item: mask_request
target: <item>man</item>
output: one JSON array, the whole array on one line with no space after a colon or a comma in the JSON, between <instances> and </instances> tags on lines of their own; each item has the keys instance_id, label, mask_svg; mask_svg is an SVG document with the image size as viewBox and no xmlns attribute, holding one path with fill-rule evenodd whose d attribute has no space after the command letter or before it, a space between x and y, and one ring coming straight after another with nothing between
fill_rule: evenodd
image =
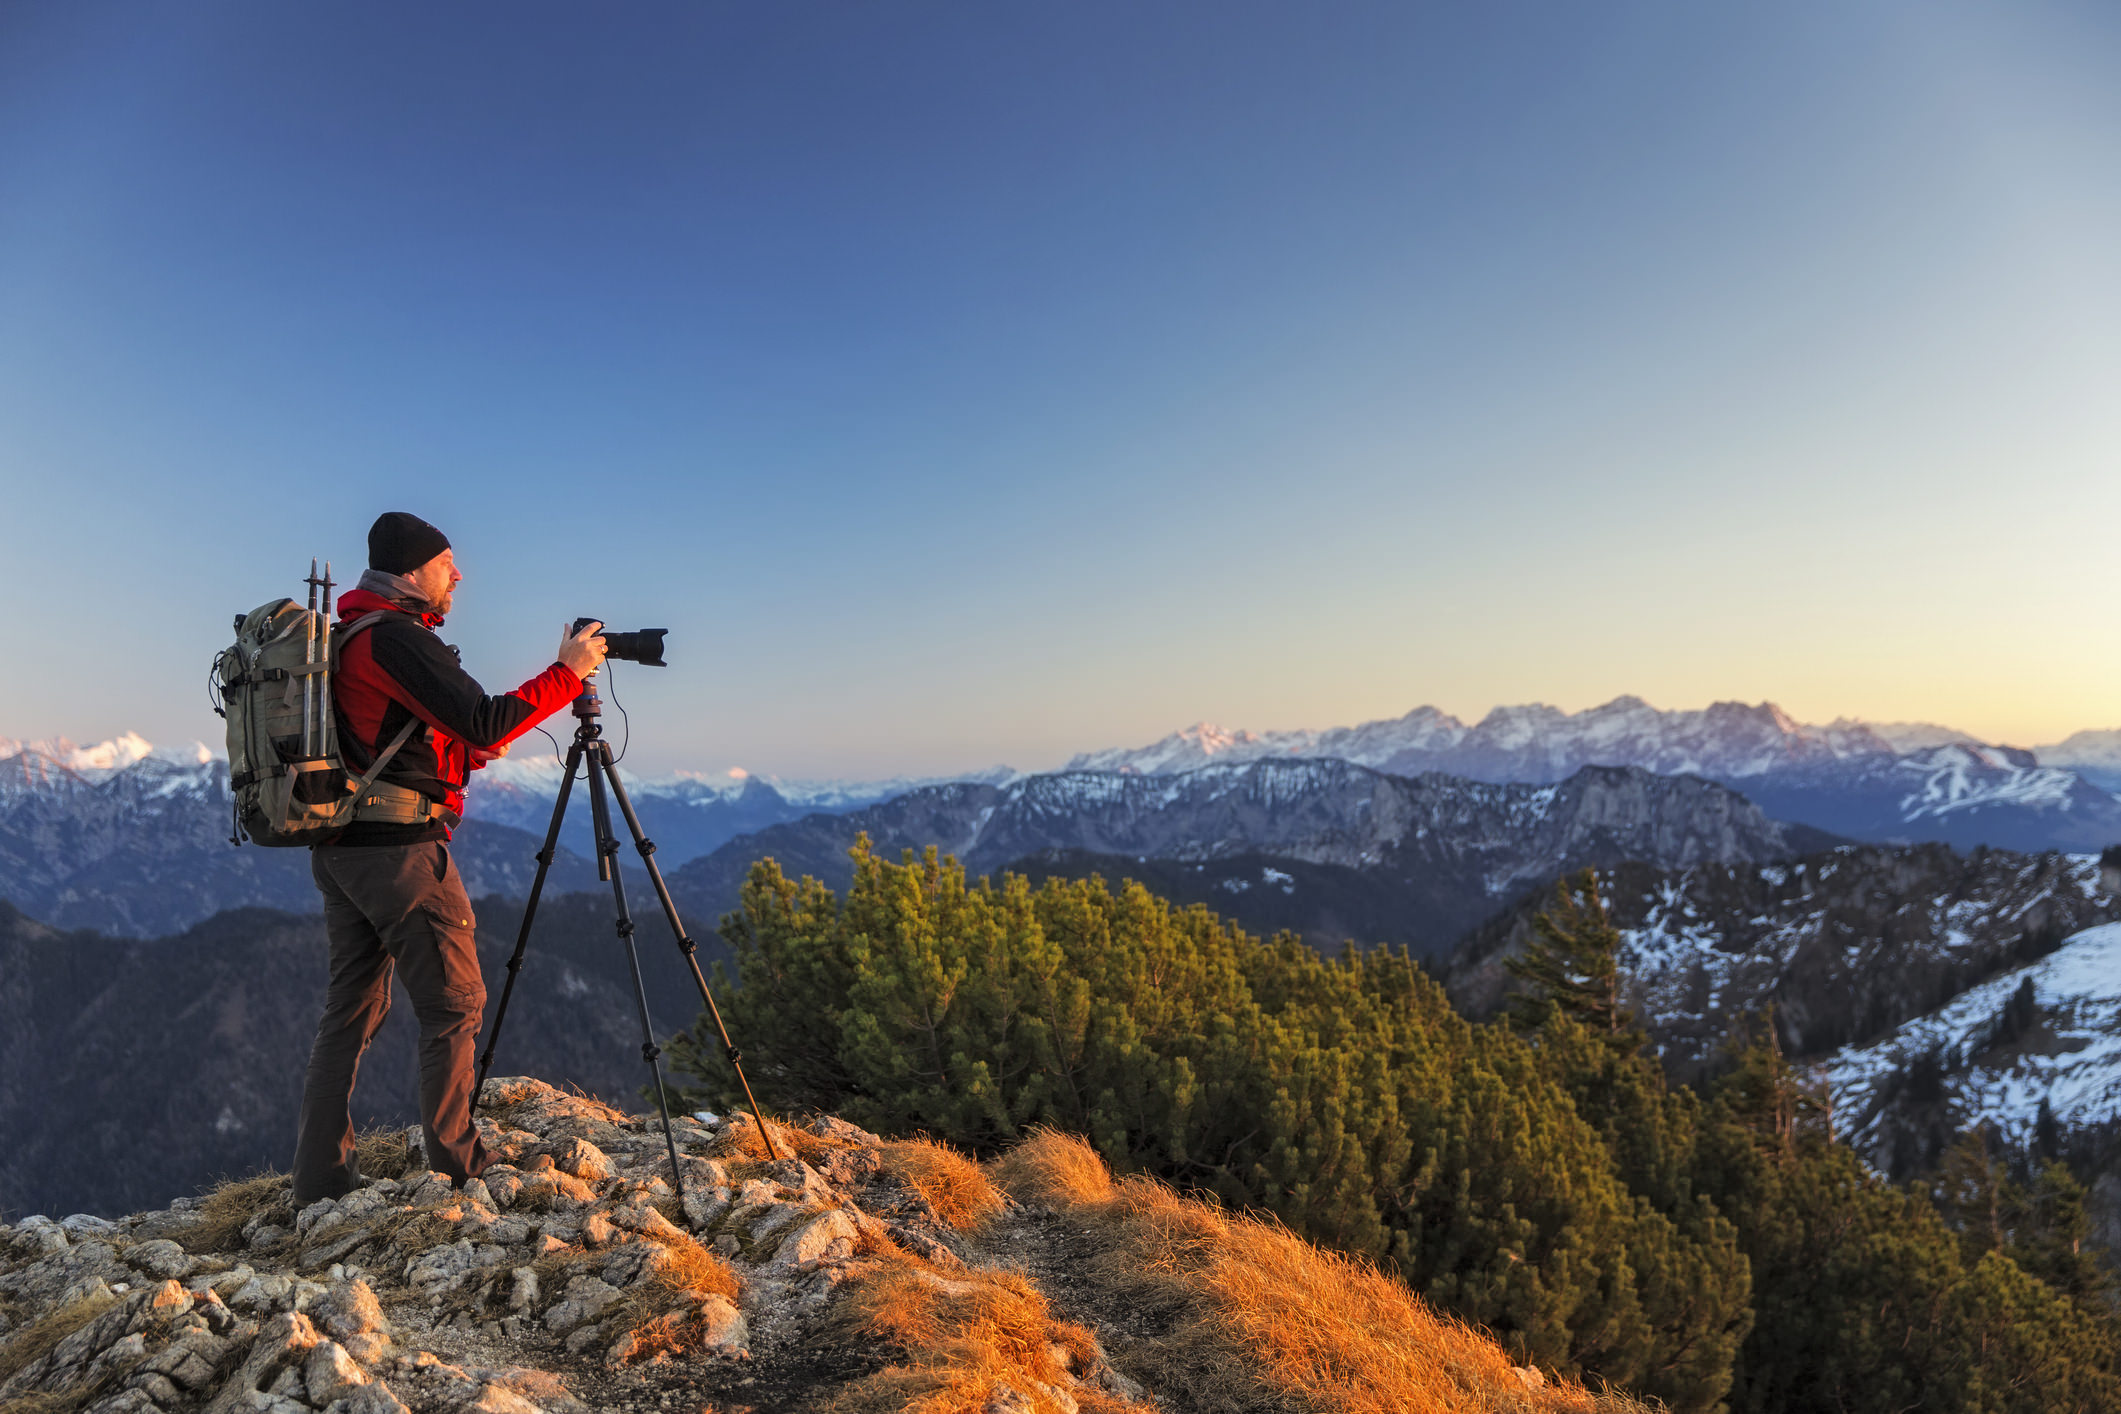
<instances>
[{"instance_id":1,"label":"man","mask_svg":"<svg viewBox=\"0 0 2121 1414\"><path fill-rule=\"evenodd\" d=\"M428 1162L461 1186L490 1162L470 1117L475 1045L485 1000L470 905L447 844L461 816L468 773L505 753L510 742L570 702L606 657L598 623L563 639L555 663L511 693L489 697L436 635L462 578L443 532L409 513L381 515L369 532L369 569L342 599L333 689L339 739L348 767L364 773L408 726L412 728L358 806L355 821L336 841L312 850L313 877L323 897L330 952L330 982L305 1081L293 1173L296 1206L349 1192L357 1176L349 1104L361 1055L388 1013L393 970L401 977L418 1019L420 1105ZM345 627L380 611L383 617L349 637Z\"/></svg>"}]
</instances>

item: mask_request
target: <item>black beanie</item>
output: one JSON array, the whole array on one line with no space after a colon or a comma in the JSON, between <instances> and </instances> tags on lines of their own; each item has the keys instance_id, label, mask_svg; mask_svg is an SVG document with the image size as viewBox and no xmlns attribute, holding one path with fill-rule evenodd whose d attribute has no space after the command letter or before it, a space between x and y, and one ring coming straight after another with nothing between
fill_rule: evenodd
<instances>
[{"instance_id":1,"label":"black beanie","mask_svg":"<svg viewBox=\"0 0 2121 1414\"><path fill-rule=\"evenodd\" d=\"M410 513L395 511L378 516L368 533L369 567L383 572L402 575L418 568L451 547L447 537L437 528Z\"/></svg>"}]
</instances>

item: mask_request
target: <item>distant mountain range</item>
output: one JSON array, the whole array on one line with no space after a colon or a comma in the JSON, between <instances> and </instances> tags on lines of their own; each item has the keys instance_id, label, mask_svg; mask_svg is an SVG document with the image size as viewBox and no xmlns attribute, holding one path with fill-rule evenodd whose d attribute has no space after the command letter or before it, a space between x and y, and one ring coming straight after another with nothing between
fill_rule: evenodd
<instances>
[{"instance_id":1,"label":"distant mountain range","mask_svg":"<svg viewBox=\"0 0 2121 1414\"><path fill-rule=\"evenodd\" d=\"M1233 732L1202 724L1143 747L1090 753L1071 760L1069 769L1169 775L1212 763L1335 757L1400 775L1436 771L1482 781L1539 783L1561 780L1587 765L1627 765L1665 774L1697 774L1740 790L1773 816L1852 838L1882 842L1943 841L1962 847L2096 850L2121 839L2121 805L2110 791L2121 784L2121 732L2080 732L2063 743L2035 751L1985 744L1962 732L1927 724L1872 725L1844 719L1822 727L1799 724L1772 704L1719 703L1697 711L1662 711L1632 696L1572 714L1542 705L1498 707L1472 726L1429 706L1400 718L1323 731Z\"/></svg>"},{"instance_id":2,"label":"distant mountain range","mask_svg":"<svg viewBox=\"0 0 2121 1414\"><path fill-rule=\"evenodd\" d=\"M975 875L1002 870L1141 878L1183 902L1198 901L1254 929L1292 928L1331 948L1345 941L1403 943L1432 956L1491 913L1565 870L1642 858L1670 868L1701 862L1752 863L1782 859L1827 842L1818 832L1776 823L1735 791L1695 777L1662 776L1635 768L1586 767L1556 786L1481 783L1437 774L1403 778L1336 759L1259 761L1158 776L1076 771L1029 777L1001 786L961 784L919 789L863 811L813 816L740 838L674 872L671 886L700 914L717 914L734 907L753 861L771 855L789 875L808 874L842 887L852 874L847 852L862 834L886 856L933 846L962 860Z\"/></svg>"},{"instance_id":3,"label":"distant mountain range","mask_svg":"<svg viewBox=\"0 0 2121 1414\"><path fill-rule=\"evenodd\" d=\"M202 745L161 750L132 735L93 746L0 739L0 895L36 920L134 938L176 933L231 907L267 907L307 913L318 907L307 850L232 846L226 762ZM733 778L721 785L682 775L627 785L645 827L666 867L703 853L746 831L799 817L824 804L849 809L878 799L863 788L828 782L792 789L792 798L765 781ZM559 763L535 757L498 763L475 778L469 819L455 832L454 855L472 895L526 896L557 789ZM556 892L596 888L587 799L578 791L548 889ZM911 783L893 782L875 788L890 791ZM635 858L629 843L621 863Z\"/></svg>"},{"instance_id":4,"label":"distant mountain range","mask_svg":"<svg viewBox=\"0 0 2121 1414\"><path fill-rule=\"evenodd\" d=\"M156 752L140 755L120 766L71 768L36 750L19 751L0 759L0 896L31 916L56 926L138 937L174 933L230 908L260 906L307 912L319 908L307 849L233 847L226 763L197 748L188 753ZM541 840L504 826L473 820L458 831L454 856L472 894L526 895ZM565 851L555 865L555 889L595 887L594 866L582 857Z\"/></svg>"},{"instance_id":5,"label":"distant mountain range","mask_svg":"<svg viewBox=\"0 0 2121 1414\"><path fill-rule=\"evenodd\" d=\"M1144 747L1079 755L1067 771L1032 777L997 767L971 781L775 782L733 773L628 777L629 788L666 871L725 852L742 862L810 840L853 838L836 820L905 800L873 834L904 844L962 847L967 823L936 804L957 792L1016 792L1008 800L1028 803L1067 779L1079 784L1008 844L994 822L979 837L975 869L1022 863L1033 872L1108 870L1121 858L1180 898L1230 905L1256 927L1271 919L1319 938L1428 938L1472 896L1456 856L1411 864L1390 884L1378 865L1291 853L1279 807L1264 807L1238 822L1196 822L1219 832L1187 839L1177 826L1124 846L1107 829L1099 794L1081 782L1155 778L1269 763L1341 761L1398 780L1435 776L1496 786L1552 786L1596 765L1710 780L1743 794L1768 817L1844 839L2086 851L2121 840L2121 802L2100 783L2121 783L2121 731L2083 732L2037 753L1982 743L1948 727L1912 723L1800 725L1771 704L1721 703L1699 711L1660 711L1632 697L1574 714L1539 705L1499 708L1472 726L1431 707L1356 727L1256 735L1199 726ZM177 931L230 906L314 907L301 852L227 848L225 767L203 746L161 751L131 734L91 747L0 739L0 896L47 922L139 936ZM560 765L550 751L524 746L475 777L457 856L475 891L521 896L558 787ZM586 809L572 810L555 889L593 887ZM701 886L700 899L728 903L729 888ZM1251 878L1252 862L1288 879Z\"/></svg>"}]
</instances>

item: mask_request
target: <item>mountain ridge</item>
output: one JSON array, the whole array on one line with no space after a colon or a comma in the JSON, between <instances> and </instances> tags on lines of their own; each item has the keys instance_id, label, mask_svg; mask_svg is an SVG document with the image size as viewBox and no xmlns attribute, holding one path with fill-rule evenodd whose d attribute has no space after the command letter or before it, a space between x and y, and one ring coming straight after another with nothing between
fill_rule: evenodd
<instances>
[{"instance_id":1,"label":"mountain ridge","mask_svg":"<svg viewBox=\"0 0 2121 1414\"><path fill-rule=\"evenodd\" d=\"M952 785L913 792L864 811L814 816L744 837L671 873L671 885L697 912L717 914L733 907L754 860L771 855L790 877L808 873L838 887L852 874L848 852L862 834L884 855L932 847L961 859L972 874L988 874L1032 858L1042 874L1069 857L1187 864L1242 858L1356 871L1393 883L1414 913L1398 936L1358 941L1404 943L1434 954L1516 895L1572 867L1644 857L1674 864L1705 859L1758 860L1787 857L1816 838L1771 820L1737 792L1700 778L1659 776L1636 768L1587 767L1567 782L1544 786L1474 782L1435 773L1404 778L1331 758L1210 767L1176 776L1064 771L996 786ZM1246 922L1244 900L1234 897L1221 911Z\"/></svg>"},{"instance_id":2,"label":"mountain ridge","mask_svg":"<svg viewBox=\"0 0 2121 1414\"><path fill-rule=\"evenodd\" d=\"M1155 775L1188 770L1213 761L1338 758L1401 775L1434 770L1485 782L1554 782L1587 765L1628 765L1664 774L1698 774L1741 790L1775 817L1878 843L1941 840L1962 847L2098 849L2121 838L2121 799L2069 767L2044 761L2039 751L1982 743L1956 729L1921 723L1868 724L1844 718L1822 727L1799 723L1772 703L1719 702L1698 710L1661 710L1632 695L1572 714L1540 703L1495 708L1472 726L1433 707L1354 727L1255 734L1200 724L1145 746L1079 754L1069 767ZM2099 778L2121 784L2121 734L2078 733L2066 755L2111 769Z\"/></svg>"}]
</instances>

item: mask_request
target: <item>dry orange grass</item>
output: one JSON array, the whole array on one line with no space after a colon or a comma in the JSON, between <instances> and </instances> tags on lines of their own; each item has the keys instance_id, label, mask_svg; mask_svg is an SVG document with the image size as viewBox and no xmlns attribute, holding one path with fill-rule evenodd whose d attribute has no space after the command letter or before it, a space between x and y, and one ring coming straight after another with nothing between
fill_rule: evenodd
<instances>
[{"instance_id":1,"label":"dry orange grass","mask_svg":"<svg viewBox=\"0 0 2121 1414\"><path fill-rule=\"evenodd\" d=\"M645 1235L661 1247L664 1256L641 1287L652 1298L668 1303L688 1300L696 1302L705 1295L713 1294L735 1299L739 1293L739 1281L735 1270L688 1235L660 1233Z\"/></svg>"},{"instance_id":2,"label":"dry orange grass","mask_svg":"<svg viewBox=\"0 0 2121 1414\"><path fill-rule=\"evenodd\" d=\"M278 1205L290 1221L294 1217L288 1176L270 1171L248 1179L225 1182L216 1187L201 1206L199 1221L177 1233L177 1239L187 1252L196 1254L233 1250L241 1245L242 1228L262 1210Z\"/></svg>"},{"instance_id":3,"label":"dry orange grass","mask_svg":"<svg viewBox=\"0 0 2121 1414\"><path fill-rule=\"evenodd\" d=\"M1006 1200L975 1162L950 1147L926 1138L884 1143L877 1148L884 1171L907 1183L931 1206L939 1221L958 1231L974 1231L1005 1207Z\"/></svg>"},{"instance_id":4,"label":"dry orange grass","mask_svg":"<svg viewBox=\"0 0 2121 1414\"><path fill-rule=\"evenodd\" d=\"M769 1157L756 1120L749 1114L740 1112L726 1117L709 1150L714 1157L743 1160L765 1160ZM811 1163L835 1150L853 1147L847 1141L816 1134L768 1119L768 1130L782 1159L794 1157Z\"/></svg>"},{"instance_id":5,"label":"dry orange grass","mask_svg":"<svg viewBox=\"0 0 2121 1414\"><path fill-rule=\"evenodd\" d=\"M1162 1311L1173 1317L1169 1335L1139 1354L1137 1375L1186 1392L1194 1409L1239 1411L1296 1409L1326 1414L1640 1414L1647 1407L1621 1395L1596 1395L1569 1383L1531 1384L1489 1336L1432 1311L1402 1284L1361 1262L1321 1251L1275 1224L1227 1213L1144 1178L1114 1182L1099 1156L1078 1138L1042 1131L994 1164L995 1174L1008 1192L1088 1222L1102 1247L1091 1273L1108 1294L1137 1308Z\"/></svg>"},{"instance_id":6,"label":"dry orange grass","mask_svg":"<svg viewBox=\"0 0 2121 1414\"><path fill-rule=\"evenodd\" d=\"M702 1326L696 1307L710 1294L736 1300L741 1285L734 1269L683 1231L643 1232L642 1237L659 1248L653 1267L625 1293L606 1319L609 1330L626 1332L629 1337L615 1354L620 1363L633 1363L664 1354L680 1355L698 1347ZM603 1254L563 1254L563 1260L552 1262L553 1275L563 1280L574 1268L592 1266Z\"/></svg>"},{"instance_id":7,"label":"dry orange grass","mask_svg":"<svg viewBox=\"0 0 2121 1414\"><path fill-rule=\"evenodd\" d=\"M358 1136L355 1163L360 1173L367 1178L402 1178L410 1167L411 1157L410 1143L404 1129L370 1129Z\"/></svg>"},{"instance_id":8,"label":"dry orange grass","mask_svg":"<svg viewBox=\"0 0 2121 1414\"><path fill-rule=\"evenodd\" d=\"M1041 1292L1019 1272L984 1269L944 1273L902 1255L878 1265L842 1302L837 1317L855 1337L887 1340L906 1353L907 1359L861 1381L832 1401L832 1414L977 1414L994 1407L1058 1414L1077 1408L1089 1414L1146 1414L1148 1408L1070 1381L1068 1365L1087 1370L1097 1343L1086 1329L1055 1320Z\"/></svg>"}]
</instances>

